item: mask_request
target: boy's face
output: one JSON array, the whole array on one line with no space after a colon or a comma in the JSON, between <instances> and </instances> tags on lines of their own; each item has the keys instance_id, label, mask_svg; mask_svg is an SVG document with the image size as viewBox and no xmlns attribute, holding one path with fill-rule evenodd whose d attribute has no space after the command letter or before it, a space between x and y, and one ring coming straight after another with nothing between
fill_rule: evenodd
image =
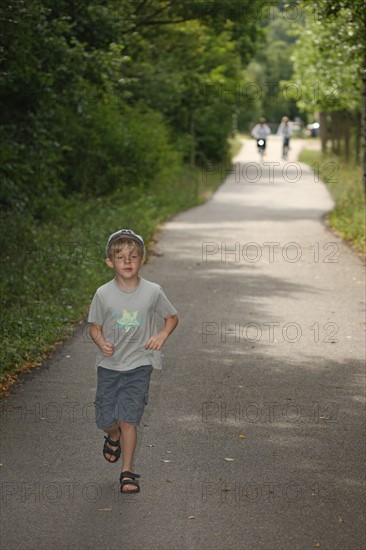
<instances>
[{"instance_id":1,"label":"boy's face","mask_svg":"<svg viewBox=\"0 0 366 550\"><path fill-rule=\"evenodd\" d=\"M128 245L125 245L112 252L112 258L106 258L106 264L115 271L116 275L125 280L132 280L137 276L140 268L143 264L145 259L142 256L138 249Z\"/></svg>"}]
</instances>

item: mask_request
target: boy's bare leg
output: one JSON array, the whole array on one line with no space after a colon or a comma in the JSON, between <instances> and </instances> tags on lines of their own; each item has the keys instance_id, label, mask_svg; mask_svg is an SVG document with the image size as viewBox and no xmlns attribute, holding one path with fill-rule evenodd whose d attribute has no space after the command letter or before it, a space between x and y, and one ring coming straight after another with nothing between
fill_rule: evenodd
<instances>
[{"instance_id":1,"label":"boy's bare leg","mask_svg":"<svg viewBox=\"0 0 366 550\"><path fill-rule=\"evenodd\" d=\"M119 426L121 431L120 440L122 452L122 471L128 471L132 472L132 463L137 441L137 429L136 425L129 424L125 422L119 422ZM133 485L128 485L126 484L123 489L123 492L128 492L137 488Z\"/></svg>"},{"instance_id":2,"label":"boy's bare leg","mask_svg":"<svg viewBox=\"0 0 366 550\"><path fill-rule=\"evenodd\" d=\"M106 430L105 430L110 439L114 441L118 441L120 438L120 429L118 423L115 423L110 429ZM107 459L111 459L113 463L115 461L115 457L106 453L106 455ZM109 444L108 445L112 450L116 450L117 448L118 447Z\"/></svg>"}]
</instances>

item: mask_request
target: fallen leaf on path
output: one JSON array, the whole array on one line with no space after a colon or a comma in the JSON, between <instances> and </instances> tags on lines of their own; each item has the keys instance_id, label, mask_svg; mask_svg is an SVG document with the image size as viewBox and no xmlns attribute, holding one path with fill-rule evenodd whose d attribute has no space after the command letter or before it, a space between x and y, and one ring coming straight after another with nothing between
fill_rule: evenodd
<instances>
[{"instance_id":1,"label":"fallen leaf on path","mask_svg":"<svg viewBox=\"0 0 366 550\"><path fill-rule=\"evenodd\" d=\"M162 462L167 463L172 462L169 460L162 460Z\"/></svg>"},{"instance_id":2,"label":"fallen leaf on path","mask_svg":"<svg viewBox=\"0 0 366 550\"><path fill-rule=\"evenodd\" d=\"M234 461L234 459L233 458L225 457L224 460L229 461Z\"/></svg>"},{"instance_id":3,"label":"fallen leaf on path","mask_svg":"<svg viewBox=\"0 0 366 550\"><path fill-rule=\"evenodd\" d=\"M240 434L239 437L241 439L246 439L246 435L242 434Z\"/></svg>"},{"instance_id":4,"label":"fallen leaf on path","mask_svg":"<svg viewBox=\"0 0 366 550\"><path fill-rule=\"evenodd\" d=\"M166 481L165 479L166 483L172 483L172 480L166 479Z\"/></svg>"},{"instance_id":5,"label":"fallen leaf on path","mask_svg":"<svg viewBox=\"0 0 366 550\"><path fill-rule=\"evenodd\" d=\"M196 517L193 516L189 516L188 519L193 519Z\"/></svg>"},{"instance_id":6,"label":"fallen leaf on path","mask_svg":"<svg viewBox=\"0 0 366 550\"><path fill-rule=\"evenodd\" d=\"M315 548L320 548L321 544L320 546L320 543L316 543L315 546Z\"/></svg>"}]
</instances>

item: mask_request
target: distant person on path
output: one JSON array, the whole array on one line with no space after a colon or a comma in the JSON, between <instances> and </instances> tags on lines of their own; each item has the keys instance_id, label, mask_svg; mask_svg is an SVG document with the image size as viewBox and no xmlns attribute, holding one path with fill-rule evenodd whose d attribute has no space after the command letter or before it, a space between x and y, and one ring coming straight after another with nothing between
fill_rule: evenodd
<instances>
[{"instance_id":1,"label":"distant person on path","mask_svg":"<svg viewBox=\"0 0 366 550\"><path fill-rule=\"evenodd\" d=\"M139 271L145 260L146 251L142 237L127 229L122 229L109 236L106 249L106 263L115 273L114 279L98 288L92 300L88 319L91 337L98 347L97 358L97 383L95 403L96 425L107 433L103 448L103 456L108 462L116 463L122 454L120 481L120 491L127 494L139 492L139 475L133 472L133 460L137 439L137 427L140 423L148 397L150 378L153 368L161 368L160 350L178 323L177 311L168 299L160 286L139 276ZM158 332L156 328L156 314L164 319L164 327Z\"/></svg>"},{"instance_id":2,"label":"distant person on path","mask_svg":"<svg viewBox=\"0 0 366 550\"><path fill-rule=\"evenodd\" d=\"M281 123L278 128L277 135L282 136L283 140L282 153L282 158L286 160L289 148L290 140L292 133L291 123L290 122L288 117L284 116L282 119Z\"/></svg>"},{"instance_id":3,"label":"distant person on path","mask_svg":"<svg viewBox=\"0 0 366 550\"><path fill-rule=\"evenodd\" d=\"M266 139L267 136L271 134L271 130L267 124L266 123L266 119L262 117L259 119L259 123L254 126L252 130L252 136L257 139Z\"/></svg>"},{"instance_id":4,"label":"distant person on path","mask_svg":"<svg viewBox=\"0 0 366 550\"><path fill-rule=\"evenodd\" d=\"M252 130L252 135L257 141L258 150L259 149L261 149L263 154L264 154L266 147L266 140L267 136L271 134L271 130L267 124L266 123L266 119L262 117L259 119L259 123L254 126Z\"/></svg>"}]
</instances>

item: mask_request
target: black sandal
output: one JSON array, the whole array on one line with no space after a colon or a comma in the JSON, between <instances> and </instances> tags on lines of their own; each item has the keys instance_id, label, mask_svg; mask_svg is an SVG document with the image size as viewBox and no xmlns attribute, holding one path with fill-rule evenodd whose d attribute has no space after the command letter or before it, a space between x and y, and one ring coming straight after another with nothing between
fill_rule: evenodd
<instances>
[{"instance_id":1,"label":"black sandal","mask_svg":"<svg viewBox=\"0 0 366 550\"><path fill-rule=\"evenodd\" d=\"M113 463L117 462L121 455L120 440L114 441L107 436L104 436L105 440L103 448L103 455L106 460L111 463ZM115 457L115 458L116 459L112 460L105 455L111 455ZM118 448L114 450L109 447L108 444Z\"/></svg>"},{"instance_id":2,"label":"black sandal","mask_svg":"<svg viewBox=\"0 0 366 550\"><path fill-rule=\"evenodd\" d=\"M126 494L132 494L140 492L139 481L136 479L140 477L140 475L138 474L133 473L129 471L125 471L120 474L120 480L121 488L120 486L121 493ZM129 490L123 491L123 487L126 485L132 485L136 487L134 490ZM122 479L125 478L127 479Z\"/></svg>"}]
</instances>

